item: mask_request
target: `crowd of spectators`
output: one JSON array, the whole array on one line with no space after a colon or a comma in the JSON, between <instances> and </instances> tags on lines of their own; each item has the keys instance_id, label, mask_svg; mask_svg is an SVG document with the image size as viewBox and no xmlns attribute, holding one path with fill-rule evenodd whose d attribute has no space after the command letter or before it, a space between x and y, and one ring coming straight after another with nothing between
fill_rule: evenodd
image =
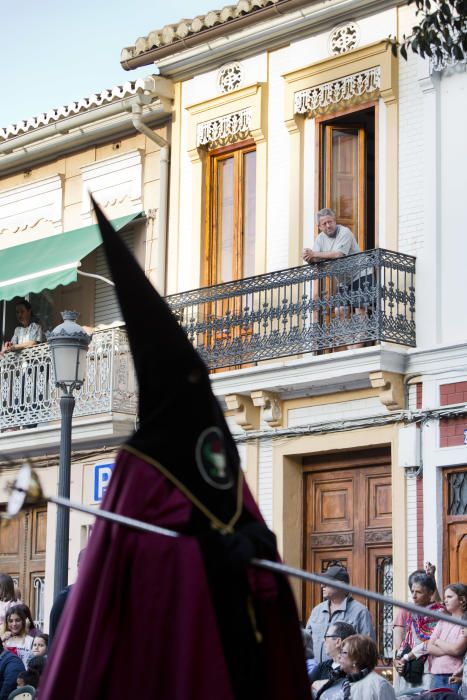
<instances>
[{"instance_id":1,"label":"crowd of spectators","mask_svg":"<svg viewBox=\"0 0 467 700\"><path fill-rule=\"evenodd\" d=\"M349 574L343 566L333 565L322 575L331 581L322 586L323 602L313 608L304 632L305 649L308 672L313 698L323 700L389 700L393 698L428 697L436 691L435 699L444 688L444 698L467 698L467 629L446 621L438 621L430 615L430 611L441 611L455 618L467 618L467 586L461 583L450 584L445 588L443 601L441 603L434 576L435 570L431 564L427 564L427 569L412 572L408 583L414 605L426 608L426 614L417 614L402 610L395 611L393 639L394 643L394 681L392 685L377 671L379 656L374 629L369 611L366 607L338 588L338 582L350 583Z\"/></svg>"}]
</instances>

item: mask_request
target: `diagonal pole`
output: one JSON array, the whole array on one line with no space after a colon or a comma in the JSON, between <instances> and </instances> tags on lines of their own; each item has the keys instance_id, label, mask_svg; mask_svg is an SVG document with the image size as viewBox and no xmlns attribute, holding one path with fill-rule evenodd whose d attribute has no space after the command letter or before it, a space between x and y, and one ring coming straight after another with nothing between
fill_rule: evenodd
<instances>
[{"instance_id":1,"label":"diagonal pole","mask_svg":"<svg viewBox=\"0 0 467 700\"><path fill-rule=\"evenodd\" d=\"M189 536L132 518L101 509L97 510L91 507L60 497L51 496L45 499L57 505L86 513L108 521L147 532L175 538ZM385 604L398 607L420 615L427 615L426 608L392 598L388 596L339 581L333 581L333 587ZM329 584L329 579L322 575L309 572L280 563L262 559L255 558L250 561L253 566L273 572L283 574L306 581L321 584ZM457 618L435 610L430 610L430 617L467 628L467 619Z\"/></svg>"}]
</instances>

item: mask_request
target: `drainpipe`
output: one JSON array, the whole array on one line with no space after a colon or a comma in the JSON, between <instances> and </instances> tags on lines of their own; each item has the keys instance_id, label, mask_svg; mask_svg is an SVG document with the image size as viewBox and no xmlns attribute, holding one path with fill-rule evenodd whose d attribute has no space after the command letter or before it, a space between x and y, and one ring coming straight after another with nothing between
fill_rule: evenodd
<instances>
[{"instance_id":1,"label":"drainpipe","mask_svg":"<svg viewBox=\"0 0 467 700\"><path fill-rule=\"evenodd\" d=\"M169 150L170 146L168 141L150 129L142 120L142 109L141 105L135 104L132 108L132 122L135 129L157 144L160 148L160 187L159 210L159 226L156 257L156 262L158 273L158 290L163 297L165 295L166 287L166 253L168 221L168 197L169 175Z\"/></svg>"}]
</instances>

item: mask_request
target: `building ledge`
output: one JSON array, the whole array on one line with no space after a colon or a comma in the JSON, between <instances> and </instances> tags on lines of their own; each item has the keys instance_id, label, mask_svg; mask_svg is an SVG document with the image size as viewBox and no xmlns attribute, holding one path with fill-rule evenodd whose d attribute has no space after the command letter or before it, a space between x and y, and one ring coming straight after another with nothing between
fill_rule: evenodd
<instances>
[{"instance_id":1,"label":"building ledge","mask_svg":"<svg viewBox=\"0 0 467 700\"><path fill-rule=\"evenodd\" d=\"M319 355L307 355L301 358L263 363L257 366L225 372L219 372L211 376L214 393L223 402L225 395L236 394L249 394L253 391L262 390L273 392L279 396L281 400L301 397L322 395L372 387L370 375L376 372L383 372L399 374L406 374L408 349L397 346L379 345L371 347Z\"/></svg>"},{"instance_id":2,"label":"building ledge","mask_svg":"<svg viewBox=\"0 0 467 700\"><path fill-rule=\"evenodd\" d=\"M117 446L123 443L133 432L135 428L135 415L113 412L74 418L72 428L72 441L73 451ZM35 428L26 428L19 430L6 430L0 433L0 450L2 454L13 460L23 457L48 456L58 456L60 448L60 420L40 424Z\"/></svg>"}]
</instances>

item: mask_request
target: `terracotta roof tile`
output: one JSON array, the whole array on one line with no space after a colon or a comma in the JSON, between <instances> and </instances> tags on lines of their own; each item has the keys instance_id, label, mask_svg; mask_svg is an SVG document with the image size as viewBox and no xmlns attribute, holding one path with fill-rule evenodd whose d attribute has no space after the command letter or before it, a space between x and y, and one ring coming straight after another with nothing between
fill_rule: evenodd
<instances>
[{"instance_id":1,"label":"terracotta roof tile","mask_svg":"<svg viewBox=\"0 0 467 700\"><path fill-rule=\"evenodd\" d=\"M128 81L122 85L114 87L59 107L50 110L39 115L2 128L0 126L0 143L9 139L41 127L55 123L67 118L97 107L117 101L126 97L152 90L152 77L132 81Z\"/></svg>"},{"instance_id":2,"label":"terracotta roof tile","mask_svg":"<svg viewBox=\"0 0 467 700\"><path fill-rule=\"evenodd\" d=\"M138 38L133 45L123 48L121 54L122 63L157 48L166 46L203 31L238 18L268 6L284 2L284 0L240 0L234 5L227 5L219 10L212 10L205 14L191 19L184 19L174 24L169 24L159 29L153 30L145 37Z\"/></svg>"}]
</instances>

